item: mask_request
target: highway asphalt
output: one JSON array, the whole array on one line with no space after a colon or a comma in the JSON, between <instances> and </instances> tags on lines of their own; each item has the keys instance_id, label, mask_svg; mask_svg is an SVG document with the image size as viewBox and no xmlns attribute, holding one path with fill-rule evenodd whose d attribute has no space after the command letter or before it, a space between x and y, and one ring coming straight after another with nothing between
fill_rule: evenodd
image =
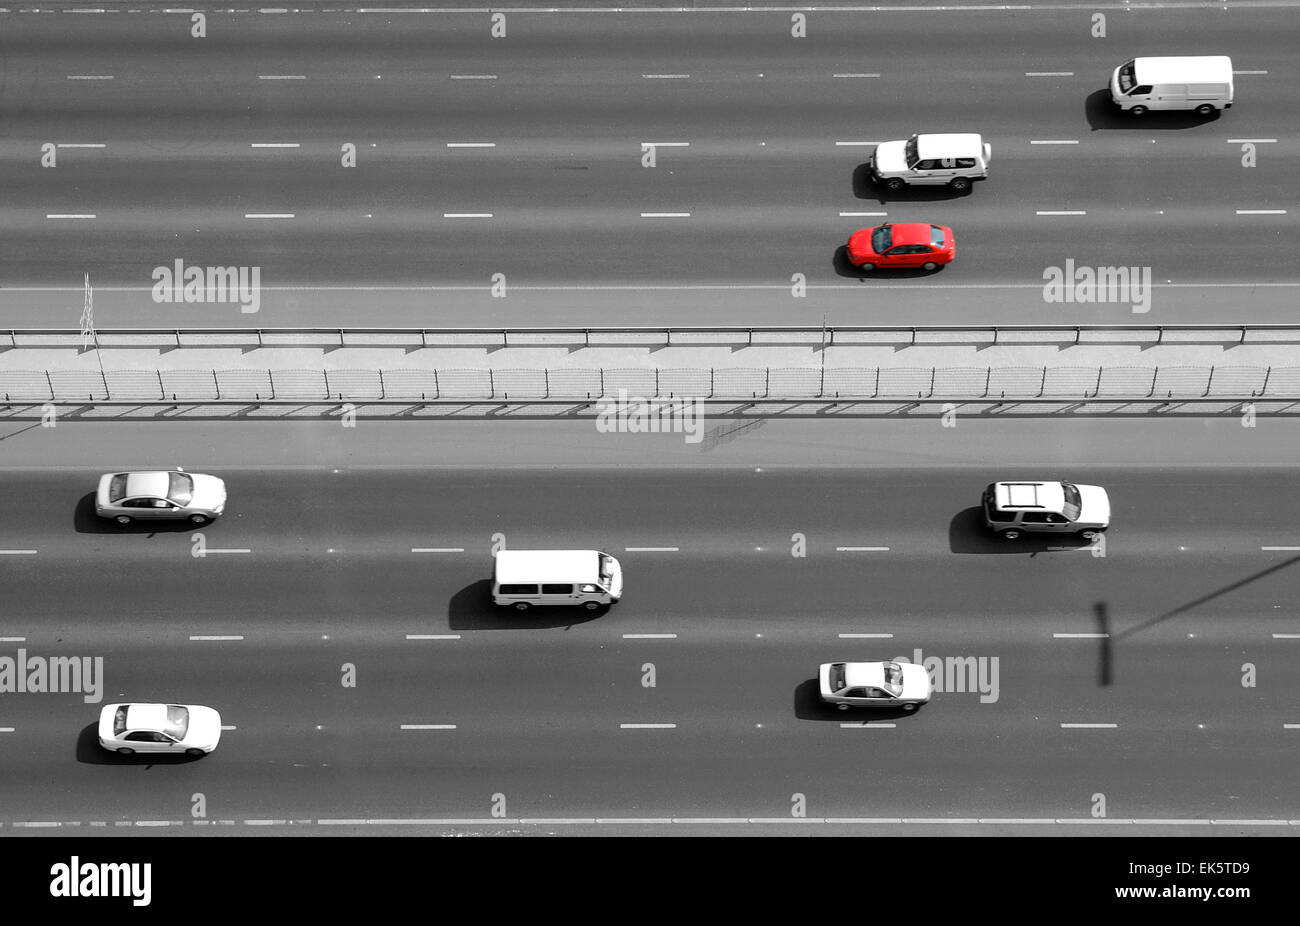
<instances>
[{"instance_id":1,"label":"highway asphalt","mask_svg":"<svg viewBox=\"0 0 1300 926\"><path fill-rule=\"evenodd\" d=\"M99 325L317 325L780 324L795 318L846 323L1291 321L1298 278L1282 255L1296 229L1295 144L1300 105L1285 77L1296 45L1293 9L1267 7L1112 11L1106 38L1093 38L1079 10L813 13L807 39L789 38L789 13L512 14L507 38L492 40L481 17L466 15L210 15L207 39L189 39L185 15L8 16L0 42L7 109L0 154L7 181L4 231L0 231L0 315L10 327L75 326L83 273L92 274ZM1217 119L1120 117L1099 94L1112 68L1135 54L1232 54L1237 70L1237 105ZM979 131L993 144L992 176L963 197L931 189L884 195L864 173L871 144L921 131ZM862 277L838 252L851 230L885 221L935 221L955 228L959 260L935 275ZM156 305L149 297L153 269L180 259L199 266L259 266L265 295L253 317L233 305ZM1041 290L1045 268L1076 265L1149 267L1156 289L1149 315L1135 316L1129 304L1046 304ZM642 142L687 143L657 149L657 167L641 167ZM1255 144L1258 167L1242 167L1242 139ZM55 169L39 164L44 143L59 145ZM339 166L344 143L357 145L358 167ZM506 275L505 300L487 291L496 273ZM791 298L793 275L806 279L807 297Z\"/></svg>"},{"instance_id":2,"label":"highway asphalt","mask_svg":"<svg viewBox=\"0 0 1300 926\"><path fill-rule=\"evenodd\" d=\"M204 793L211 819L488 818L494 794L505 794L507 817L784 817L799 792L815 817L1084 818L1102 793L1110 816L1171 819L1295 819L1296 700L1294 572L1300 545L1300 513L1290 470L1103 468L1081 464L1065 472L786 468L768 471L610 468L501 469L223 470L232 497L227 516L202 532L210 550L247 550L193 557L194 530L115 529L86 512L94 470L7 471L0 495L2 549L38 552L5 555L4 654L103 656L105 699L170 699L215 705L231 729L214 755L195 761L122 760L97 750L90 727L99 709L78 694L6 695L0 745L6 767L3 823L190 819L191 795ZM626 598L604 614L498 611L486 599L495 534L510 547L595 547L619 555L626 569ZM1037 476L1091 481L1108 487L1116 513L1103 556L1073 540L1004 544L984 534L972 509L988 479ZM917 656L945 658L974 657L986 684L942 693L913 717L822 711L809 685L819 661ZM807 557L791 556L794 533L806 536ZM622 724L675 724L667 729L623 728ZM350 664L357 687L339 683ZM652 664L656 687L641 685Z\"/></svg>"}]
</instances>

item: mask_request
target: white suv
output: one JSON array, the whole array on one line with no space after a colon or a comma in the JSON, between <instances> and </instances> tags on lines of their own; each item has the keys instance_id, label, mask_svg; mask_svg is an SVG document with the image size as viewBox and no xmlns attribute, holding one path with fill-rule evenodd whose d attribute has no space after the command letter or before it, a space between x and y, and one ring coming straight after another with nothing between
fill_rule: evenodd
<instances>
[{"instance_id":1,"label":"white suv","mask_svg":"<svg viewBox=\"0 0 1300 926\"><path fill-rule=\"evenodd\" d=\"M1106 490L1100 487L1062 482L1030 481L1008 481L989 484L983 493L982 504L986 525L1005 539L1018 540L1027 532L1076 533L1087 538L1107 529L1110 519L1110 503Z\"/></svg>"},{"instance_id":2,"label":"white suv","mask_svg":"<svg viewBox=\"0 0 1300 926\"><path fill-rule=\"evenodd\" d=\"M983 142L980 134L967 133L963 134L917 134L906 140L883 142L876 147L871 159L870 166L873 177L889 191L898 191L909 185L946 185L956 192L969 191L973 181L986 178L991 157L991 145Z\"/></svg>"}]
</instances>

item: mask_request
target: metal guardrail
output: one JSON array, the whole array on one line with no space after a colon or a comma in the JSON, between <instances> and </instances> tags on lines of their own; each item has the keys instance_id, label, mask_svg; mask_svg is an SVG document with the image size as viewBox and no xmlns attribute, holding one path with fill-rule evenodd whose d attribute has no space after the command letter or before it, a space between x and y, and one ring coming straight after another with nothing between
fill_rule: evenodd
<instances>
[{"instance_id":1,"label":"metal guardrail","mask_svg":"<svg viewBox=\"0 0 1300 926\"><path fill-rule=\"evenodd\" d=\"M99 347L164 346L173 348L242 345L262 347L300 346L353 347L405 346L409 347L595 345L632 345L687 346L716 343L750 346L801 344L835 346L972 344L993 345L1052 343L1071 345L1104 344L1300 344L1300 324L1241 325L1237 324L1113 325L756 326L439 328L362 327L228 328L100 328L95 335ZM85 338L79 329L0 329L0 348L80 346Z\"/></svg>"},{"instance_id":2,"label":"metal guardrail","mask_svg":"<svg viewBox=\"0 0 1300 926\"><path fill-rule=\"evenodd\" d=\"M1300 367L1198 366L1129 367L990 367L750 368L381 369L28 371L0 371L0 393L5 403L80 402L151 402L294 401L405 402L459 400L523 401L627 399L784 400L1101 400L1185 400L1300 399Z\"/></svg>"}]
</instances>

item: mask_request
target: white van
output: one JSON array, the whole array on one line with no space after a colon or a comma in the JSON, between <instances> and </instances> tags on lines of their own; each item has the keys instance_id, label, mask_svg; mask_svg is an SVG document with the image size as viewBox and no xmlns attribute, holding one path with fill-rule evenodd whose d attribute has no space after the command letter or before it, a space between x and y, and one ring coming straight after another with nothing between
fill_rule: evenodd
<instances>
[{"instance_id":1,"label":"white van","mask_svg":"<svg viewBox=\"0 0 1300 926\"><path fill-rule=\"evenodd\" d=\"M535 551L503 550L496 553L493 586L493 602L498 605L511 605L520 611L541 605L557 605L582 606L591 611L618 601L622 594L623 582L621 566L615 558L602 552L589 550Z\"/></svg>"},{"instance_id":2,"label":"white van","mask_svg":"<svg viewBox=\"0 0 1300 926\"><path fill-rule=\"evenodd\" d=\"M1139 57L1117 67L1111 76L1110 89L1113 102L1123 110L1139 116L1151 110L1195 110L1198 114L1207 115L1232 106L1234 95L1232 63L1228 56L1202 56L1198 57Z\"/></svg>"}]
</instances>

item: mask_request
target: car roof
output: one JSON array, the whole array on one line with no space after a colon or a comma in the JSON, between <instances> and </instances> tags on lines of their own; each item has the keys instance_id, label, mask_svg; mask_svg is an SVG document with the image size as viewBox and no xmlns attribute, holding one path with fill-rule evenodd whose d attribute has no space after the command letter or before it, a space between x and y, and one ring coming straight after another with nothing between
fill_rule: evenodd
<instances>
[{"instance_id":1,"label":"car roof","mask_svg":"<svg viewBox=\"0 0 1300 926\"><path fill-rule=\"evenodd\" d=\"M1229 56L1193 56L1189 57L1140 57L1134 59L1134 73L1138 84L1232 82L1232 64Z\"/></svg>"},{"instance_id":2,"label":"car roof","mask_svg":"<svg viewBox=\"0 0 1300 926\"><path fill-rule=\"evenodd\" d=\"M595 583L599 580L599 551L589 550L531 551L513 550L504 550L497 553L495 559L495 579L498 584L526 584L550 582Z\"/></svg>"},{"instance_id":3,"label":"car roof","mask_svg":"<svg viewBox=\"0 0 1300 926\"><path fill-rule=\"evenodd\" d=\"M890 225L891 233L891 245L900 245L931 244L932 226L926 223L899 223Z\"/></svg>"},{"instance_id":4,"label":"car roof","mask_svg":"<svg viewBox=\"0 0 1300 926\"><path fill-rule=\"evenodd\" d=\"M125 497L149 496L158 497L167 497L170 487L170 473L165 472L150 472L128 473L125 488Z\"/></svg>"},{"instance_id":5,"label":"car roof","mask_svg":"<svg viewBox=\"0 0 1300 926\"><path fill-rule=\"evenodd\" d=\"M1061 513L1064 507L1065 497L1062 482L1022 481L1020 482L1000 482L995 484L995 500L998 507L1004 510L1031 510Z\"/></svg>"},{"instance_id":6,"label":"car roof","mask_svg":"<svg viewBox=\"0 0 1300 926\"><path fill-rule=\"evenodd\" d=\"M167 726L167 705L161 704L130 704L127 711L126 724L127 730L137 730L162 731Z\"/></svg>"},{"instance_id":7,"label":"car roof","mask_svg":"<svg viewBox=\"0 0 1300 926\"><path fill-rule=\"evenodd\" d=\"M846 687L884 687L885 678L884 673L884 662L854 662L845 664L845 681Z\"/></svg>"},{"instance_id":8,"label":"car roof","mask_svg":"<svg viewBox=\"0 0 1300 926\"><path fill-rule=\"evenodd\" d=\"M956 134L925 134L917 135L917 154L920 159L925 160L940 158L979 157L982 153L982 136L974 133L958 133Z\"/></svg>"}]
</instances>

